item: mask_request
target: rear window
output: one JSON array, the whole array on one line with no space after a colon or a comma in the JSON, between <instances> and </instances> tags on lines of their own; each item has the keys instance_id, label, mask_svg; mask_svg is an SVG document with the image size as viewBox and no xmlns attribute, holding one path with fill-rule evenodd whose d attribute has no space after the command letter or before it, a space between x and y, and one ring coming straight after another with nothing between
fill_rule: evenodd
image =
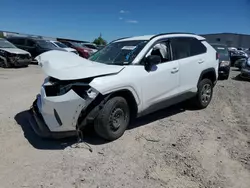
<instances>
[{"instance_id":1,"label":"rear window","mask_svg":"<svg viewBox=\"0 0 250 188\"><path fill-rule=\"evenodd\" d=\"M215 50L220 54L228 55L229 54L226 46L214 45L212 45Z\"/></svg>"}]
</instances>

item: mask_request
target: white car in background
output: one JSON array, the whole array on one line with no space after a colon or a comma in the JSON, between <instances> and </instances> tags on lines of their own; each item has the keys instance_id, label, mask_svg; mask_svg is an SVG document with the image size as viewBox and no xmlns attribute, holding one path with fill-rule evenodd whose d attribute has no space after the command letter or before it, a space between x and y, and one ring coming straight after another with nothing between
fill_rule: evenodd
<instances>
[{"instance_id":1,"label":"white car in background","mask_svg":"<svg viewBox=\"0 0 250 188\"><path fill-rule=\"evenodd\" d=\"M58 41L50 41L53 45L59 48L62 48L68 51L68 52L72 52L78 55L80 54L77 52L78 51L73 48L71 48L62 43Z\"/></svg>"},{"instance_id":2,"label":"white car in background","mask_svg":"<svg viewBox=\"0 0 250 188\"><path fill-rule=\"evenodd\" d=\"M83 47L86 47L91 49L93 53L94 53L98 51L98 47L93 43L82 43Z\"/></svg>"}]
</instances>

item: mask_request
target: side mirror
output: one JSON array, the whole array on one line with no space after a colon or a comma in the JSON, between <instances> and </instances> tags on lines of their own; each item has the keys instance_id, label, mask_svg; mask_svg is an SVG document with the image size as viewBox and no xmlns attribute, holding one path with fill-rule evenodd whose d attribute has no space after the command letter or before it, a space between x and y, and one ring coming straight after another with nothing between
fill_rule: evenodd
<instances>
[{"instance_id":1,"label":"side mirror","mask_svg":"<svg viewBox=\"0 0 250 188\"><path fill-rule=\"evenodd\" d=\"M156 55L149 55L149 56L145 58L145 62L144 66L145 64L145 69L148 71L150 71L153 65L159 64L161 61L161 57Z\"/></svg>"}]
</instances>

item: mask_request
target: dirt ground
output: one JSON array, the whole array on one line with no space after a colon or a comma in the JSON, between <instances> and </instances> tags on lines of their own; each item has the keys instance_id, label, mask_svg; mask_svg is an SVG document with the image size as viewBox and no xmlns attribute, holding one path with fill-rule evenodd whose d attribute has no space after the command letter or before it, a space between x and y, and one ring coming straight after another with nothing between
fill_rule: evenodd
<instances>
[{"instance_id":1,"label":"dirt ground","mask_svg":"<svg viewBox=\"0 0 250 188\"><path fill-rule=\"evenodd\" d=\"M50 140L43 140L36 136L30 127L26 117L30 116L27 111L38 93L44 77L43 73L38 66L32 65L27 68L15 69L0 69L0 183L0 188L18 188L22 187L47 188L81 188L123 187L130 188L158 188L162 187L177 188L250 188L250 82L238 80L236 75L240 72L232 70L229 81L220 81L215 88L213 99L210 106L206 110L195 111L183 105L178 105L161 111L137 120L121 138L113 142L106 143L91 131L85 135L85 139L94 152L89 151L86 145L82 144L77 148L73 147L76 139L66 139L58 141Z\"/></svg>"}]
</instances>

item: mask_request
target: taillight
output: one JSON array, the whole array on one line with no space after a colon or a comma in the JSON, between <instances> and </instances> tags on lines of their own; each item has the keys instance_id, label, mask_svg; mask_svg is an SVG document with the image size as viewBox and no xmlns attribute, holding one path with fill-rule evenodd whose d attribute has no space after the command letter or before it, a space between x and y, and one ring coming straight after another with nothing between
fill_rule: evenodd
<instances>
[{"instance_id":1,"label":"taillight","mask_svg":"<svg viewBox=\"0 0 250 188\"><path fill-rule=\"evenodd\" d=\"M219 54L220 53L216 52L216 60L220 59L219 58Z\"/></svg>"}]
</instances>

